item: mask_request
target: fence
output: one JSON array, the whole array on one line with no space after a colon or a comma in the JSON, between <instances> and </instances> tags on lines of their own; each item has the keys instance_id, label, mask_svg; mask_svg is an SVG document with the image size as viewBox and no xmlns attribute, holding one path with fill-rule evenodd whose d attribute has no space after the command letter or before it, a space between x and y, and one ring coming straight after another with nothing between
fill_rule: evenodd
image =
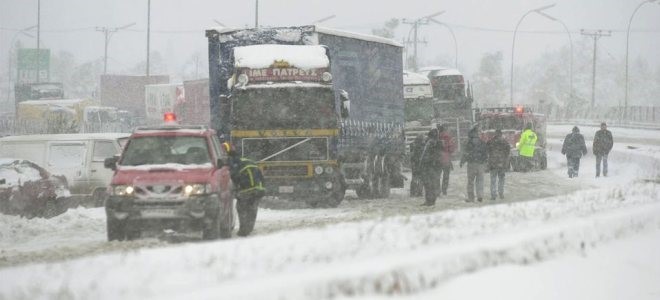
<instances>
[{"instance_id":1,"label":"fence","mask_svg":"<svg viewBox=\"0 0 660 300\"><path fill-rule=\"evenodd\" d=\"M613 124L618 124L660 126L660 106L631 106L624 109L623 107L562 107L551 105L537 107L537 111L546 115L548 121L553 122L581 122L588 120L595 122L599 122L604 121Z\"/></svg>"}]
</instances>

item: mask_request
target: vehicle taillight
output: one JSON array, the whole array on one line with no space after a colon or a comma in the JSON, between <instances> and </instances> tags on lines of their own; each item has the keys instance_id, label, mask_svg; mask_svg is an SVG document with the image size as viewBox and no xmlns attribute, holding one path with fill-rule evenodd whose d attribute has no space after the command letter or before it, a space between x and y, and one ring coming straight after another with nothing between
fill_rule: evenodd
<instances>
[{"instance_id":1,"label":"vehicle taillight","mask_svg":"<svg viewBox=\"0 0 660 300\"><path fill-rule=\"evenodd\" d=\"M164 114L164 122L168 123L172 122L176 122L176 116L175 114L171 112L168 112Z\"/></svg>"}]
</instances>

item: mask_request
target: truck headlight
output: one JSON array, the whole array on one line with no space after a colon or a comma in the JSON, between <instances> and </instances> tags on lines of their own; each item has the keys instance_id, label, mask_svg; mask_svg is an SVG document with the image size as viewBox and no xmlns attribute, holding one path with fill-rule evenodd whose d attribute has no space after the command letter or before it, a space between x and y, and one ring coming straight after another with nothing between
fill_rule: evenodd
<instances>
[{"instance_id":1,"label":"truck headlight","mask_svg":"<svg viewBox=\"0 0 660 300\"><path fill-rule=\"evenodd\" d=\"M240 74L237 79L239 84L246 85L249 81L249 77L245 74Z\"/></svg>"},{"instance_id":2,"label":"truck headlight","mask_svg":"<svg viewBox=\"0 0 660 300\"><path fill-rule=\"evenodd\" d=\"M324 72L322 75L322 80L325 82L329 82L332 80L332 76L331 73L328 72Z\"/></svg>"},{"instance_id":3,"label":"truck headlight","mask_svg":"<svg viewBox=\"0 0 660 300\"><path fill-rule=\"evenodd\" d=\"M314 171L317 175L321 175L322 174L324 170L322 166L316 166L314 169Z\"/></svg>"},{"instance_id":4,"label":"truck headlight","mask_svg":"<svg viewBox=\"0 0 660 300\"><path fill-rule=\"evenodd\" d=\"M116 186L112 186L111 190L110 190L112 195L117 196L132 196L134 192L134 187L133 187L129 185L114 185Z\"/></svg>"},{"instance_id":5,"label":"truck headlight","mask_svg":"<svg viewBox=\"0 0 660 300\"><path fill-rule=\"evenodd\" d=\"M185 186L184 185L183 191L186 196L195 195L201 195L209 193L211 189L209 184L190 184Z\"/></svg>"}]
</instances>

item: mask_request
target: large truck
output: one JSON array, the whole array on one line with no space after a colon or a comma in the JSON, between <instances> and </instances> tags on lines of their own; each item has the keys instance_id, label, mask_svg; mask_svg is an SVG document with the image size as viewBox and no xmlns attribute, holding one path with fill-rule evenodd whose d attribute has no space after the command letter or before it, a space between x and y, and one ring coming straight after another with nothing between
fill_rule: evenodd
<instances>
[{"instance_id":1,"label":"large truck","mask_svg":"<svg viewBox=\"0 0 660 300\"><path fill-rule=\"evenodd\" d=\"M210 125L209 101L209 81L207 77L206 79L191 80L183 82L184 92L184 97L177 104L174 111L180 124L195 125Z\"/></svg>"},{"instance_id":2,"label":"large truck","mask_svg":"<svg viewBox=\"0 0 660 300\"><path fill-rule=\"evenodd\" d=\"M179 84L154 84L145 86L145 112L146 122L153 125L162 123L162 117L165 113L172 112L177 104L182 101L184 94L183 85Z\"/></svg>"},{"instance_id":3,"label":"large truck","mask_svg":"<svg viewBox=\"0 0 660 300\"><path fill-rule=\"evenodd\" d=\"M83 125L84 111L86 107L95 105L94 101L86 99L50 99L46 100L29 100L18 103L16 114L16 120L14 126L14 134L47 134L70 133L79 133Z\"/></svg>"},{"instance_id":4,"label":"large truck","mask_svg":"<svg viewBox=\"0 0 660 300\"><path fill-rule=\"evenodd\" d=\"M275 28L206 30L209 47L211 125L222 135L230 140L247 157L257 161L264 174L268 194L272 196L305 200L312 206L336 206L342 201L346 189L354 189L360 198L389 197L390 187L403 187L400 165L405 149L403 131L404 115L402 73L402 46L394 41L378 37L351 33L313 26Z\"/></svg>"},{"instance_id":5,"label":"large truck","mask_svg":"<svg viewBox=\"0 0 660 300\"><path fill-rule=\"evenodd\" d=\"M151 84L165 84L169 83L169 76L165 75L137 76L121 75L101 75L100 82L100 105L105 106L116 107L120 110L129 112L135 120L134 122L140 124L145 122L146 116L145 93L145 86Z\"/></svg>"}]
</instances>

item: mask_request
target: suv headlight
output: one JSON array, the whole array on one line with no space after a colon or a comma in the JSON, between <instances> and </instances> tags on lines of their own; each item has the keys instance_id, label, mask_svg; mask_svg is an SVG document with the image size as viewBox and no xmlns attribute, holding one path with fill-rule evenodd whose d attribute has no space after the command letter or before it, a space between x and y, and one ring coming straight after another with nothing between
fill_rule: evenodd
<instances>
[{"instance_id":1,"label":"suv headlight","mask_svg":"<svg viewBox=\"0 0 660 300\"><path fill-rule=\"evenodd\" d=\"M211 189L211 188L210 184L189 184L184 186L183 191L186 196L197 195L201 195L205 194L210 193Z\"/></svg>"},{"instance_id":2,"label":"suv headlight","mask_svg":"<svg viewBox=\"0 0 660 300\"><path fill-rule=\"evenodd\" d=\"M134 188L132 186L128 185L116 185L111 187L111 195L118 196L132 196L134 192Z\"/></svg>"}]
</instances>

